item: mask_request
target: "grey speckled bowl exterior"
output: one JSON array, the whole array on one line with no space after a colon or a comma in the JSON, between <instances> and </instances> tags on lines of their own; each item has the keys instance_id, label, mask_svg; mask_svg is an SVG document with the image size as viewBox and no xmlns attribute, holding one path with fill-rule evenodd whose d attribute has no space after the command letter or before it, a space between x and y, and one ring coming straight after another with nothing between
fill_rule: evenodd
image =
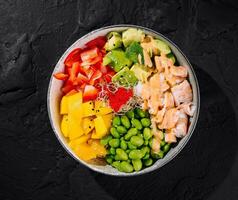
<instances>
[{"instance_id":1,"label":"grey speckled bowl exterior","mask_svg":"<svg viewBox=\"0 0 238 200\"><path fill-rule=\"evenodd\" d=\"M141 26L133 25L116 25L104 27L93 31L82 37L69 47L59 60L55 67L51 77L48 90L47 101L47 105L50 122L53 130L57 138L61 144L70 155L76 160L85 166L93 170L104 174L116 176L131 176L140 175L156 170L160 168L173 159L184 147L189 140L196 126L199 114L200 104L200 98L199 87L197 79L194 71L191 65L186 57L180 49L171 41L167 38L161 34L150 29ZM153 36L167 42L175 55L177 59L179 64L188 67L189 76L189 80L192 86L193 92L193 102L196 106L196 110L193 117L191 119L191 123L189 127L188 134L182 139L180 141L175 148L172 148L164 158L157 161L150 167L144 169L138 172L126 173L120 172L108 165L104 166L89 164L82 160L77 157L74 153L69 147L66 140L63 136L60 129L60 123L59 104L62 94L60 89L63 83L53 78L53 74L58 72L63 71L64 65L63 63L68 54L74 49L78 47L83 47L85 43L97 37L98 36L105 35L109 32L114 31L122 31L130 27L142 29L145 33Z\"/></svg>"}]
</instances>

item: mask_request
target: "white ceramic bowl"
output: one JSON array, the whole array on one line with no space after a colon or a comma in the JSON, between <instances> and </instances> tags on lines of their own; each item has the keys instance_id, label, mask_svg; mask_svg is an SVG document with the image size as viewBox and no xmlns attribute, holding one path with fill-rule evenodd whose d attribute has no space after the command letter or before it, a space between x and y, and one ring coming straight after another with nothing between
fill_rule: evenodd
<instances>
[{"instance_id":1,"label":"white ceramic bowl","mask_svg":"<svg viewBox=\"0 0 238 200\"><path fill-rule=\"evenodd\" d=\"M105 174L119 176L131 176L144 174L155 170L161 167L173 159L184 147L190 138L195 128L197 121L199 113L200 101L200 96L198 82L194 71L191 65L186 57L178 47L172 42L167 38L161 34L150 29L144 27L133 25L114 25L101 28L93 31L82 37L69 47L61 57L57 63L51 77L48 90L47 101L48 112L51 125L54 132L57 138L61 144L69 154L79 162L89 168L95 171ZM61 117L59 113L59 103L62 96L61 88L62 84L62 81L59 81L53 78L53 74L63 71L64 67L64 61L68 54L74 49L79 47L83 47L85 43L99 36L103 36L112 31L122 31L131 27L142 29L145 33L153 36L167 42L176 57L179 64L188 67L189 76L189 80L192 86L193 92L193 102L196 106L196 110L193 117L191 119L191 123L189 127L188 134L183 138L179 142L176 147L171 149L164 158L157 161L151 166L140 171L139 172L127 173L120 172L115 169L109 165L105 166L101 166L97 165L89 164L82 160L78 158L68 145L60 129L60 123Z\"/></svg>"}]
</instances>

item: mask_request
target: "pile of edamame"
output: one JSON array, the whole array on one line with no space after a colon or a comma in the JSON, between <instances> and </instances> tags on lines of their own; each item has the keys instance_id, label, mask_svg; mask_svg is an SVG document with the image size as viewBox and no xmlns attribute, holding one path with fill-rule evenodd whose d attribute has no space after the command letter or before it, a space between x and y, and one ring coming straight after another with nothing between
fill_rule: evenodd
<instances>
[{"instance_id":1,"label":"pile of edamame","mask_svg":"<svg viewBox=\"0 0 238 200\"><path fill-rule=\"evenodd\" d=\"M150 166L158 159L164 157L164 152L162 151L156 155L150 151L151 150L153 135L150 127L151 123L150 117L148 112L138 108L127 112L125 115L115 116L112 121L112 126L110 130L110 134L100 140L101 144L107 147L108 151L106 158L107 163L111 165L120 171L128 173L135 171L139 171L144 168ZM163 141L162 147L164 148L166 145L166 152L169 150L170 146Z\"/></svg>"}]
</instances>

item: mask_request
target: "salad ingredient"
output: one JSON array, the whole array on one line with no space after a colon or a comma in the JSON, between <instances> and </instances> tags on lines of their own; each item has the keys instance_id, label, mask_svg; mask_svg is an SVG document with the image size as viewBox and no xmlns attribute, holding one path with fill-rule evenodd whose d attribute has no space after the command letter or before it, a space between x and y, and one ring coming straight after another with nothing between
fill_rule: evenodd
<instances>
[{"instance_id":1,"label":"salad ingredient","mask_svg":"<svg viewBox=\"0 0 238 200\"><path fill-rule=\"evenodd\" d=\"M139 62L138 57L141 57L141 63L144 64L144 61L143 50L139 43L137 42L132 42L126 49L126 55L132 62L137 63Z\"/></svg>"},{"instance_id":2,"label":"salad ingredient","mask_svg":"<svg viewBox=\"0 0 238 200\"><path fill-rule=\"evenodd\" d=\"M152 72L148 70L148 68L143 65L137 63L133 65L130 70L132 71L139 81L144 82L146 82L148 78L151 74Z\"/></svg>"},{"instance_id":3,"label":"salad ingredient","mask_svg":"<svg viewBox=\"0 0 238 200\"><path fill-rule=\"evenodd\" d=\"M133 167L135 171L140 171L142 168L142 162L139 158L138 160L132 160Z\"/></svg>"},{"instance_id":4,"label":"salad ingredient","mask_svg":"<svg viewBox=\"0 0 238 200\"><path fill-rule=\"evenodd\" d=\"M132 65L132 61L129 60L126 56L125 52L119 49L115 50L112 50L103 58L107 60L105 61L104 59L104 65L105 63L110 64L111 67L117 72L119 72L122 68L126 67L130 67Z\"/></svg>"},{"instance_id":5,"label":"salad ingredient","mask_svg":"<svg viewBox=\"0 0 238 200\"><path fill-rule=\"evenodd\" d=\"M125 47L129 46L132 42L140 42L145 36L145 35L142 30L133 28L130 28L126 30L127 31L122 32L122 41Z\"/></svg>"},{"instance_id":6,"label":"salad ingredient","mask_svg":"<svg viewBox=\"0 0 238 200\"><path fill-rule=\"evenodd\" d=\"M175 55L174 57L173 53L169 53L168 55L167 53L167 57L171 60L174 65L176 61Z\"/></svg>"},{"instance_id":7,"label":"salad ingredient","mask_svg":"<svg viewBox=\"0 0 238 200\"><path fill-rule=\"evenodd\" d=\"M126 127L126 129L129 129L131 125L131 124L127 116L125 115L121 117L121 122L124 127Z\"/></svg>"},{"instance_id":8,"label":"salad ingredient","mask_svg":"<svg viewBox=\"0 0 238 200\"><path fill-rule=\"evenodd\" d=\"M108 130L108 129L105 123L103 118L101 117L103 116L99 116L95 118L94 121L95 127L95 131L92 135L92 138L97 139L99 139L103 137L107 134Z\"/></svg>"},{"instance_id":9,"label":"salad ingredient","mask_svg":"<svg viewBox=\"0 0 238 200\"><path fill-rule=\"evenodd\" d=\"M129 173L133 171L133 168L131 164L125 161L122 161L119 165L118 170L124 172Z\"/></svg>"},{"instance_id":10,"label":"salad ingredient","mask_svg":"<svg viewBox=\"0 0 238 200\"><path fill-rule=\"evenodd\" d=\"M108 50L112 50L118 48L122 46L122 39L120 34L116 32L110 32L108 35L108 40L105 45L105 50L110 51Z\"/></svg>"},{"instance_id":11,"label":"salad ingredient","mask_svg":"<svg viewBox=\"0 0 238 200\"><path fill-rule=\"evenodd\" d=\"M127 87L133 87L138 81L138 80L134 74L134 72L130 70L129 69L128 67L124 67L124 68L114 75L112 78L113 83L117 83L122 86Z\"/></svg>"},{"instance_id":12,"label":"salad ingredient","mask_svg":"<svg viewBox=\"0 0 238 200\"><path fill-rule=\"evenodd\" d=\"M95 48L93 47L103 48L104 44L105 46L106 40L107 40L105 36L100 36L92 40L85 44L86 47L89 48Z\"/></svg>"},{"instance_id":13,"label":"salad ingredient","mask_svg":"<svg viewBox=\"0 0 238 200\"><path fill-rule=\"evenodd\" d=\"M68 109L67 96L63 96L61 100L60 107L60 114L68 114Z\"/></svg>"},{"instance_id":14,"label":"salad ingredient","mask_svg":"<svg viewBox=\"0 0 238 200\"><path fill-rule=\"evenodd\" d=\"M144 64L144 65L151 68L153 65L152 61L147 51L143 49Z\"/></svg>"},{"instance_id":15,"label":"salad ingredient","mask_svg":"<svg viewBox=\"0 0 238 200\"><path fill-rule=\"evenodd\" d=\"M98 89L95 87L91 85L86 85L84 89L83 98L84 102L85 101L95 100L97 97L98 93Z\"/></svg>"},{"instance_id":16,"label":"salad ingredient","mask_svg":"<svg viewBox=\"0 0 238 200\"><path fill-rule=\"evenodd\" d=\"M126 104L126 103L133 95L133 91L130 89L127 90L127 89L121 87L114 93L109 93L109 97L108 95L109 100L109 104L114 111L117 112L119 111L124 104Z\"/></svg>"},{"instance_id":17,"label":"salad ingredient","mask_svg":"<svg viewBox=\"0 0 238 200\"><path fill-rule=\"evenodd\" d=\"M84 134L86 135L92 131L95 127L95 125L93 119L94 118L86 117L84 118L83 119L82 123Z\"/></svg>"},{"instance_id":18,"label":"salad ingredient","mask_svg":"<svg viewBox=\"0 0 238 200\"><path fill-rule=\"evenodd\" d=\"M94 105L93 101L90 101L86 102L82 104L83 110L83 117L87 117L95 115L95 112Z\"/></svg>"},{"instance_id":19,"label":"salad ingredient","mask_svg":"<svg viewBox=\"0 0 238 200\"><path fill-rule=\"evenodd\" d=\"M65 74L60 72L55 74L54 73L54 77L59 80L67 80L67 79L69 75L67 74Z\"/></svg>"},{"instance_id":20,"label":"salad ingredient","mask_svg":"<svg viewBox=\"0 0 238 200\"><path fill-rule=\"evenodd\" d=\"M167 42L161 41L163 40L156 39L155 42L156 47L159 49L160 53L167 54L171 53L171 51L169 47L166 43Z\"/></svg>"},{"instance_id":21,"label":"salad ingredient","mask_svg":"<svg viewBox=\"0 0 238 200\"><path fill-rule=\"evenodd\" d=\"M61 130L64 136L67 137L68 137L68 115L63 115L61 123Z\"/></svg>"},{"instance_id":22,"label":"salad ingredient","mask_svg":"<svg viewBox=\"0 0 238 200\"><path fill-rule=\"evenodd\" d=\"M80 60L80 55L82 51L82 49L78 48L77 48L73 50L66 58L64 62L65 66L68 67L72 67L73 63L75 62L79 62Z\"/></svg>"}]
</instances>

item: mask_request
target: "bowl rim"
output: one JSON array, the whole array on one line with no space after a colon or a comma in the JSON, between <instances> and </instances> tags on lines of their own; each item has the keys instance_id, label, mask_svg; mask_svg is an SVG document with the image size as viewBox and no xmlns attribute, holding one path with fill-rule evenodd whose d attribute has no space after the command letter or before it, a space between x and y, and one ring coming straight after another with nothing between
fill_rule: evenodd
<instances>
[{"instance_id":1,"label":"bowl rim","mask_svg":"<svg viewBox=\"0 0 238 200\"><path fill-rule=\"evenodd\" d=\"M54 67L54 68L51 74L50 79L48 86L47 97L47 108L48 116L50 121L51 127L57 139L61 145L71 157L72 157L78 162L87 168L91 169L91 170L105 175L121 177L126 177L137 176L153 172L164 166L175 158L184 148L190 139L196 127L198 121L200 110L200 92L198 80L192 65L191 64L188 59L179 47L172 41L168 38L162 34L149 28L143 26L131 24L118 24L114 25L104 26L102 27L91 31L79 38L67 48L58 60ZM65 55L69 53L69 49L73 46L78 42L78 40L84 39L93 34L102 30L109 29L111 28L136 28L141 29L159 36L160 37L172 44L179 52L183 57L188 64L193 76L196 87L197 99L196 110L196 114L193 118L193 125L190 130L189 134L182 144L169 158L163 162L161 164L159 167L145 171L143 170L138 172L130 173L118 173L120 174L113 173L109 173L105 171L95 168L90 165L85 163L71 152L66 146L61 139L54 126L54 124L53 119L51 115L50 100L50 93L52 84L53 76L54 72L55 74L56 68L57 66Z\"/></svg>"}]
</instances>

